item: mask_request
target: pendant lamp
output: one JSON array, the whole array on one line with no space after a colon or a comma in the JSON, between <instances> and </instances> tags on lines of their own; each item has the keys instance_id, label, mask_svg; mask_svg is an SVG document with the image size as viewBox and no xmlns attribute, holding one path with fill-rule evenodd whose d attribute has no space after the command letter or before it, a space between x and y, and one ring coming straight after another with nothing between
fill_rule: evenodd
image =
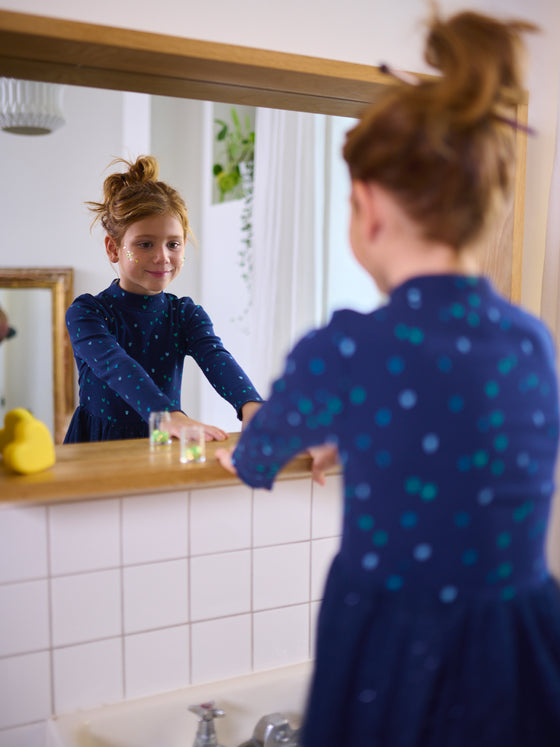
<instances>
[{"instance_id":1,"label":"pendant lamp","mask_svg":"<svg viewBox=\"0 0 560 747\"><path fill-rule=\"evenodd\" d=\"M63 86L44 82L29 81L10 78L0 78L0 129L5 132L23 135L36 135L49 134L62 126L65 122L62 112L62 100Z\"/></svg>"}]
</instances>

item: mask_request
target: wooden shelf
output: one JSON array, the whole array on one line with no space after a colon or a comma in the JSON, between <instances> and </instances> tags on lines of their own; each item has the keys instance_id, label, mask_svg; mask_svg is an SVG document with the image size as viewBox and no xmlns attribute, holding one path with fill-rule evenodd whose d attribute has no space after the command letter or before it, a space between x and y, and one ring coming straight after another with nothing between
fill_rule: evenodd
<instances>
[{"instance_id":1,"label":"wooden shelf","mask_svg":"<svg viewBox=\"0 0 560 747\"><path fill-rule=\"evenodd\" d=\"M238 478L224 470L214 456L216 449L233 447L240 434L231 434L226 442L207 442L207 462L200 464L182 464L179 460L179 442L174 439L172 445L151 451L147 439L141 439L80 444L61 445L56 447L56 463L51 469L32 475L20 475L9 472L0 459L0 508L6 507L74 501L193 489L239 484ZM304 453L291 461L279 475L279 479L310 478L311 458Z\"/></svg>"}]
</instances>

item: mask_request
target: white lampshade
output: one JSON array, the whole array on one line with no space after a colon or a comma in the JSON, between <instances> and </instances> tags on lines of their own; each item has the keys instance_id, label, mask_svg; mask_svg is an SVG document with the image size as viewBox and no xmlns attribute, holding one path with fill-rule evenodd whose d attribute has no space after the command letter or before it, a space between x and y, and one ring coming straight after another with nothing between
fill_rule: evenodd
<instances>
[{"instance_id":1,"label":"white lampshade","mask_svg":"<svg viewBox=\"0 0 560 747\"><path fill-rule=\"evenodd\" d=\"M62 99L63 87L56 84L21 80L10 78L0 78L0 128L6 132L25 135L37 135L50 133L62 126L65 122L62 112Z\"/></svg>"}]
</instances>

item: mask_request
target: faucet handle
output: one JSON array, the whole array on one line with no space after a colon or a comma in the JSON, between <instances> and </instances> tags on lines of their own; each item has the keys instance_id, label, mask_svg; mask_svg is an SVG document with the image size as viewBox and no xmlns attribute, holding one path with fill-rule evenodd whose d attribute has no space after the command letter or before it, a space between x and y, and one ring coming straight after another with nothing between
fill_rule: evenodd
<instances>
[{"instance_id":1,"label":"faucet handle","mask_svg":"<svg viewBox=\"0 0 560 747\"><path fill-rule=\"evenodd\" d=\"M216 718L225 716L225 712L221 709L215 708L215 705L213 701L209 701L201 704L197 704L189 706L188 710L199 716L199 721L209 722Z\"/></svg>"},{"instance_id":2,"label":"faucet handle","mask_svg":"<svg viewBox=\"0 0 560 747\"><path fill-rule=\"evenodd\" d=\"M262 717L257 724L254 731L253 739L256 744L263 747L276 747L282 745L286 747L297 747L300 743L301 729L292 729L289 721L286 716L280 713L273 713Z\"/></svg>"},{"instance_id":3,"label":"faucet handle","mask_svg":"<svg viewBox=\"0 0 560 747\"><path fill-rule=\"evenodd\" d=\"M189 710L198 716L198 727L194 742L192 747L220 747L217 737L214 723L214 719L225 715L224 711L215 707L213 701L189 706Z\"/></svg>"}]
</instances>

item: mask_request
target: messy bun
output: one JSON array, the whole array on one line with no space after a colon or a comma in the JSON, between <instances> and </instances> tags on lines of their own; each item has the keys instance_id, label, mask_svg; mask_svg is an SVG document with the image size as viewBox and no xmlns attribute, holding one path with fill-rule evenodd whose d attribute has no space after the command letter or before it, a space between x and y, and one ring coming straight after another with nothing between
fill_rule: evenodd
<instances>
[{"instance_id":1,"label":"messy bun","mask_svg":"<svg viewBox=\"0 0 560 747\"><path fill-rule=\"evenodd\" d=\"M106 178L103 185L103 201L86 203L95 216L92 225L99 221L107 233L119 245L128 227L139 220L157 214L172 214L179 220L183 228L184 240L191 234L186 206L181 196L176 190L165 183L158 180L159 168L157 160L152 156L139 156L134 163L121 158L113 160L110 165L123 164L128 169L124 172L116 172Z\"/></svg>"},{"instance_id":2,"label":"messy bun","mask_svg":"<svg viewBox=\"0 0 560 747\"><path fill-rule=\"evenodd\" d=\"M532 24L521 21L502 22L474 12L461 12L444 21L436 15L430 20L425 49L425 60L441 74L436 77L394 87L368 109L359 123L348 133L343 152L353 179L377 182L392 193L413 220L417 223L426 239L445 243L458 249L476 240L511 192L514 164L514 124L508 118L508 107L522 96L522 32L537 30Z\"/></svg>"}]
</instances>

